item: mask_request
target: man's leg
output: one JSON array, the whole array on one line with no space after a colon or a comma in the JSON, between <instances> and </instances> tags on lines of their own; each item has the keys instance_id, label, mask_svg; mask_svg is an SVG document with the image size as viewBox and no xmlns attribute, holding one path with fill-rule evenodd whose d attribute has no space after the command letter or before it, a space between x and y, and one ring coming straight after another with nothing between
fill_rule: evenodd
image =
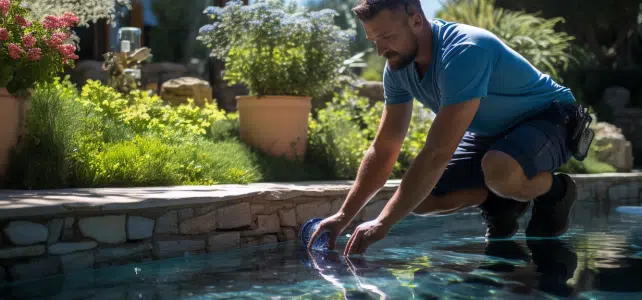
<instances>
[{"instance_id":1,"label":"man's leg","mask_svg":"<svg viewBox=\"0 0 642 300\"><path fill-rule=\"evenodd\" d=\"M495 193L504 197L526 202L534 200L533 216L526 230L527 236L551 237L558 236L566 232L568 225L568 216L576 197L576 188L572 179L567 174L552 174L553 171L568 161L573 155L567 147L568 129L567 118L573 116L569 112L575 108L564 103L564 107L555 105L535 118L520 125L491 147L482 160L482 168L488 188Z\"/></svg>"},{"instance_id":2,"label":"man's leg","mask_svg":"<svg viewBox=\"0 0 642 300\"><path fill-rule=\"evenodd\" d=\"M463 138L444 173L431 193L412 213L420 215L436 215L453 213L464 208L478 206L482 211L482 215L486 221L488 227L486 236L490 238L504 238L512 236L518 229L517 219L526 212L529 204L520 202L510 199L503 199L488 190L485 185L481 162L489 147L496 143L496 138L481 137L468 133Z\"/></svg>"}]
</instances>

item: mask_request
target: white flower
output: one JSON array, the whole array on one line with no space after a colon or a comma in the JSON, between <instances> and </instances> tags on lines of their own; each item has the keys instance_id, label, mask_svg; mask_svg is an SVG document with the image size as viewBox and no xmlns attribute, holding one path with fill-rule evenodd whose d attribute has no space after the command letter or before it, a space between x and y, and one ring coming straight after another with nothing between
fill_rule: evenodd
<instances>
[{"instance_id":1,"label":"white flower","mask_svg":"<svg viewBox=\"0 0 642 300\"><path fill-rule=\"evenodd\" d=\"M106 19L109 23L115 18L121 7L131 8L130 0L24 0L23 4L27 5L31 11L31 17L37 20L41 20L47 15L61 15L65 12L71 12L77 15L79 19L78 26L88 26L90 22L95 22L102 19Z\"/></svg>"}]
</instances>

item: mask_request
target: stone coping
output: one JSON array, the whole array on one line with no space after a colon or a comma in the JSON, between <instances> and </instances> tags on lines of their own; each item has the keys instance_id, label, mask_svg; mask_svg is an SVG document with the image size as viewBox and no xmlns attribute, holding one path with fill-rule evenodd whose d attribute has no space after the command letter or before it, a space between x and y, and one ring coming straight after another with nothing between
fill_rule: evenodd
<instances>
[{"instance_id":1,"label":"stone coping","mask_svg":"<svg viewBox=\"0 0 642 300\"><path fill-rule=\"evenodd\" d=\"M162 208L208 204L239 199L244 199L257 197L263 200L285 200L304 197L335 196L345 196L351 188L354 181L345 181L318 181L287 183L257 183L245 185L231 184L227 185L199 186L150 187L140 188L93 188L42 190L0 190L0 221L12 220L23 217L48 216L78 212L113 212L154 208ZM581 174L571 174L578 184L598 182L602 181L625 180L642 181L642 172L627 173ZM401 180L389 180L380 191L395 191Z\"/></svg>"},{"instance_id":2,"label":"stone coping","mask_svg":"<svg viewBox=\"0 0 642 300\"><path fill-rule=\"evenodd\" d=\"M311 182L281 183L259 183L244 185L231 184L227 185L199 186L148 187L142 188L90 188L46 190L0 190L0 221L16 219L22 217L47 216L77 212L112 212L153 208L166 208L170 207L209 204L220 202L258 197L263 200L285 200L304 197L337 196L346 195L352 187L353 181L329 181ZM401 180L391 180L379 191L395 191Z\"/></svg>"}]
</instances>

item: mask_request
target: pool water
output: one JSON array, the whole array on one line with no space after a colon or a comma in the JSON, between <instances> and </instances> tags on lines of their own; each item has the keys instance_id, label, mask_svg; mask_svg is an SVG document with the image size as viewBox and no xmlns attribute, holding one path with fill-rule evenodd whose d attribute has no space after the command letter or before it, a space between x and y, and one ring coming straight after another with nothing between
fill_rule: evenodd
<instances>
[{"instance_id":1,"label":"pool water","mask_svg":"<svg viewBox=\"0 0 642 300\"><path fill-rule=\"evenodd\" d=\"M395 226L387 237L369 248L365 255L345 258L341 254L348 237L343 236L338 242L338 251L308 253L298 240L231 251L87 271L0 287L1 299L473 299L486 298L509 299L553 299L570 297L576 299L642 299L642 217L618 212L613 208L606 212L578 213L596 204L577 204L569 232L559 239L528 239L522 234L530 215L521 218L521 231L512 239L487 243L483 238L485 227L479 214L472 210L446 216L425 218L412 216Z\"/></svg>"}]
</instances>

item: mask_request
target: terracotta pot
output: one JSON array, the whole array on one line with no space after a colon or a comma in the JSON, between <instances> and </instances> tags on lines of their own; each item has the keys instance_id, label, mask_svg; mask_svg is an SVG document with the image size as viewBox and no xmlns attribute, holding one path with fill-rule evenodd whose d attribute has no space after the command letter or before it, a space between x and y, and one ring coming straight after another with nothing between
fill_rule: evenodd
<instances>
[{"instance_id":1,"label":"terracotta pot","mask_svg":"<svg viewBox=\"0 0 642 300\"><path fill-rule=\"evenodd\" d=\"M6 88L0 88L0 187L4 182L9 163L10 154L11 150L15 147L22 132L23 121L25 113L25 105L23 99L18 98L9 94Z\"/></svg>"},{"instance_id":2,"label":"terracotta pot","mask_svg":"<svg viewBox=\"0 0 642 300\"><path fill-rule=\"evenodd\" d=\"M236 96L240 125L240 135L242 140L249 145L273 156L284 156L290 159L302 158L306 151L308 128L308 120L311 109L311 97L281 96Z\"/></svg>"}]
</instances>

